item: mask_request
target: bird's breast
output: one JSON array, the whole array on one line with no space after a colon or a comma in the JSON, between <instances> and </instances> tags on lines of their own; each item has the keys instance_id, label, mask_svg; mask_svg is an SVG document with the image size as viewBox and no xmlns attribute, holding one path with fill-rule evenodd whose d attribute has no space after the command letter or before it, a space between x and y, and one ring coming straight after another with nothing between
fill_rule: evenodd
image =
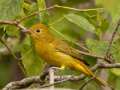
<instances>
[{"instance_id":1,"label":"bird's breast","mask_svg":"<svg viewBox=\"0 0 120 90\"><path fill-rule=\"evenodd\" d=\"M41 42L42 43L39 43L35 44L35 47L36 51L41 58L42 58L48 63L53 65L59 63L54 60L56 50L55 49L53 45L49 43L45 43L45 44Z\"/></svg>"},{"instance_id":2,"label":"bird's breast","mask_svg":"<svg viewBox=\"0 0 120 90\"><path fill-rule=\"evenodd\" d=\"M37 52L40 56L41 57L48 63L52 65L59 66L70 66L73 61L74 63L74 58L66 54L56 50L54 47L54 45L49 43L50 44L48 44L39 43L35 45L35 47Z\"/></svg>"}]
</instances>

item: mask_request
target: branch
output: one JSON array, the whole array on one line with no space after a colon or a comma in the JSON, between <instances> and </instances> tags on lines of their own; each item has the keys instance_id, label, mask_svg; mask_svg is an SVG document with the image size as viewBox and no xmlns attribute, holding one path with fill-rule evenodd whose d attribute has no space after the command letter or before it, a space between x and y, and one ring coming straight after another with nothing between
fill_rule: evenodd
<instances>
[{"instance_id":1,"label":"branch","mask_svg":"<svg viewBox=\"0 0 120 90\"><path fill-rule=\"evenodd\" d=\"M19 58L14 54L10 48L6 43L7 42L4 42L0 37L0 41L6 48L17 61L18 59L18 64L25 75L26 75L26 72L23 64L21 60L21 58ZM19 21L15 20L0 20L0 24L6 24L13 25L19 28L19 30L26 30L28 29L21 24L20 23Z\"/></svg>"},{"instance_id":2,"label":"branch","mask_svg":"<svg viewBox=\"0 0 120 90\"><path fill-rule=\"evenodd\" d=\"M104 8L102 8L88 9L80 9L68 7L64 6L55 5L51 6L45 9L43 9L39 11L37 11L33 13L30 15L24 17L19 20L0 20L0 24L7 24L14 25L20 28L21 29L25 29L25 27L21 26L20 23L21 22L25 20L30 18L31 17L39 14L39 12L44 12L42 11L49 10L55 8L61 8L69 10L72 10L80 12L89 11L100 10Z\"/></svg>"},{"instance_id":3,"label":"branch","mask_svg":"<svg viewBox=\"0 0 120 90\"><path fill-rule=\"evenodd\" d=\"M41 12L45 11L46 10L50 10L56 8L60 8L64 9L71 10L79 12L83 12L90 11L98 10L102 10L104 8L97 8L93 9L95 8L91 9L81 9L73 8L64 6L56 5L58 4L51 6L45 9L43 9L39 11L37 11L28 16L23 17L22 19L18 20L19 23L29 18L37 15Z\"/></svg>"},{"instance_id":4,"label":"branch","mask_svg":"<svg viewBox=\"0 0 120 90\"><path fill-rule=\"evenodd\" d=\"M8 83L3 90L7 90L12 88L16 89L28 87L29 86L33 83L43 83L40 81L40 77L38 76L34 76L36 77L30 77L22 79L24 80L12 82ZM39 12L36 12L26 17L21 18L23 19L17 20L0 20L0 24L6 24L15 25L17 27L21 30L24 30L28 29L21 24L19 23L26 19L31 17L35 15L38 15ZM81 74L80 76L72 76L60 78L58 78L58 77L54 79L57 81L52 84L47 84L40 86L41 88L50 86L61 83L67 81L71 81L75 80L73 81L81 80L85 78L85 75ZM107 64L101 63L99 64L97 64L93 67L92 68L93 71L97 70L99 68L120 68L120 63L111 64ZM106 55L107 55L108 52L109 54L112 44L113 40L117 32L118 28L120 24L120 22L119 22L115 30L112 35L112 37L110 41ZM41 12L45 10L48 10L56 7L57 8L62 8L71 10L80 11L87 11L85 10L81 10L73 8L61 6L55 5L53 6L43 10L41 10ZM97 58L103 59L107 61L109 59L100 56L92 55L89 53L82 52L80 51L81 54L91 56ZM7 45L6 48L8 48ZM4 42L3 44L5 45Z\"/></svg>"},{"instance_id":5,"label":"branch","mask_svg":"<svg viewBox=\"0 0 120 90\"><path fill-rule=\"evenodd\" d=\"M20 21L14 20L0 20L0 24L6 24L13 25L17 27L21 30L26 30L26 28L22 25L18 22Z\"/></svg>"},{"instance_id":6,"label":"branch","mask_svg":"<svg viewBox=\"0 0 120 90\"><path fill-rule=\"evenodd\" d=\"M24 88L29 86L33 83L40 83L40 81L39 76L35 76L31 77L25 78L23 80L19 81L11 82L4 87L3 90L11 90L17 88L17 89Z\"/></svg>"},{"instance_id":7,"label":"branch","mask_svg":"<svg viewBox=\"0 0 120 90\"><path fill-rule=\"evenodd\" d=\"M114 39L116 34L117 34L118 29L120 25L120 20L119 20L115 29L113 33L112 32L112 36L109 42L108 49L107 49L105 58L107 58L109 55L112 45ZM110 63L112 62L109 60L105 60Z\"/></svg>"},{"instance_id":8,"label":"branch","mask_svg":"<svg viewBox=\"0 0 120 90\"><path fill-rule=\"evenodd\" d=\"M21 24L20 23L26 19L30 18L30 17L40 14L38 13L46 10L49 10L55 8L62 8L71 10L80 11L84 11L95 10L97 9L78 9L67 7L56 5L52 5L54 6L49 7L38 12L35 12L28 16L24 17L19 20L0 20L0 24L7 24L14 25L20 29L21 30L26 30L28 29ZM78 51L80 54L89 56L101 59L107 61L111 61L109 59L101 56L94 55L90 53L87 53L82 51Z\"/></svg>"},{"instance_id":9,"label":"branch","mask_svg":"<svg viewBox=\"0 0 120 90\"><path fill-rule=\"evenodd\" d=\"M37 11L33 13L30 15L24 17L17 21L19 22L19 23L25 20L30 18L39 14L39 12L44 12L42 11L49 10L55 8L55 5L52 6L45 9L43 9L39 11Z\"/></svg>"},{"instance_id":10,"label":"branch","mask_svg":"<svg viewBox=\"0 0 120 90\"><path fill-rule=\"evenodd\" d=\"M6 85L3 89L4 90L8 90L12 88L12 89L16 89L23 88L27 87L34 83L37 83L42 84L42 81L41 81L39 76L32 76L34 77L29 77L22 79L24 80L19 81L11 82ZM40 86L39 88L49 87L50 86L62 83L68 81L77 81L82 80L86 77L84 76L86 75L82 74L79 76L74 76L70 75L64 76L55 76L55 81L57 81L52 84L45 84ZM110 64L98 63L100 64L96 64L96 65L90 69L93 71L95 71L99 68L106 68L104 69L111 68L120 68L120 63ZM48 78L47 78L48 80L50 79Z\"/></svg>"},{"instance_id":11,"label":"branch","mask_svg":"<svg viewBox=\"0 0 120 90\"><path fill-rule=\"evenodd\" d=\"M100 63L98 67L101 68L107 69L110 68L120 68L120 63L108 64Z\"/></svg>"}]
</instances>

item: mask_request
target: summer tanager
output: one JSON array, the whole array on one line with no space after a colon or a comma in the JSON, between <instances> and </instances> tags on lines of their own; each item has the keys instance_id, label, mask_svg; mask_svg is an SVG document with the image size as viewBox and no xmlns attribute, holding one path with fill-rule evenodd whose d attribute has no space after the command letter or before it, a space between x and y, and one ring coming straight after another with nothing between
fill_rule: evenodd
<instances>
[{"instance_id":1,"label":"summer tanager","mask_svg":"<svg viewBox=\"0 0 120 90\"><path fill-rule=\"evenodd\" d=\"M43 24L39 23L34 25L28 30L25 32L29 33L33 40L33 42L35 46L36 51L48 64L63 68L65 67L69 67L69 68L77 70L82 72L86 75L94 77L96 81L97 81L101 84L105 86L106 84L106 82L98 77L96 77L92 71L79 59L81 58L75 57L78 55L75 55L77 51L77 50L71 47L65 42L59 39L54 37L50 32L47 27Z\"/></svg>"}]
</instances>

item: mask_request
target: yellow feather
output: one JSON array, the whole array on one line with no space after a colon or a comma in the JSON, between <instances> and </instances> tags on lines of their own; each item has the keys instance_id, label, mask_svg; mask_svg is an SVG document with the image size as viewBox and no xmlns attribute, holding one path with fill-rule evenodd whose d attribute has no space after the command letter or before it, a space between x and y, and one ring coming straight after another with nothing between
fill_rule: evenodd
<instances>
[{"instance_id":1,"label":"yellow feather","mask_svg":"<svg viewBox=\"0 0 120 90\"><path fill-rule=\"evenodd\" d=\"M71 48L68 44L61 40L57 39L51 34L46 26L40 23L35 25L30 29L29 33L33 40L35 47L36 50L39 55L49 64L60 67L64 66L67 67L77 70L81 71L82 72L86 75L91 76L93 77L103 85L106 85L106 83L102 80L94 75L94 73L82 62L80 58L79 59L74 57L74 56L78 56L80 54L78 53L73 53L74 55L72 56L72 52L76 51L74 50L76 49ZM65 52L62 52L63 51Z\"/></svg>"}]
</instances>

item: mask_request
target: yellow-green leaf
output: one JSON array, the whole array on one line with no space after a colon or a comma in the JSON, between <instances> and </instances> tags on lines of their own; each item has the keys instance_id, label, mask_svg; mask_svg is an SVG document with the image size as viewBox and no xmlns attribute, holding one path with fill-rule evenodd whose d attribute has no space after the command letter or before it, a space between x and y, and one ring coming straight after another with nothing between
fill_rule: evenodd
<instances>
[{"instance_id":1,"label":"yellow-green leaf","mask_svg":"<svg viewBox=\"0 0 120 90\"><path fill-rule=\"evenodd\" d=\"M79 15L72 13L70 14L68 14L64 16L67 20L74 24L75 24L81 28L87 31L94 32L95 28L87 19Z\"/></svg>"}]
</instances>

